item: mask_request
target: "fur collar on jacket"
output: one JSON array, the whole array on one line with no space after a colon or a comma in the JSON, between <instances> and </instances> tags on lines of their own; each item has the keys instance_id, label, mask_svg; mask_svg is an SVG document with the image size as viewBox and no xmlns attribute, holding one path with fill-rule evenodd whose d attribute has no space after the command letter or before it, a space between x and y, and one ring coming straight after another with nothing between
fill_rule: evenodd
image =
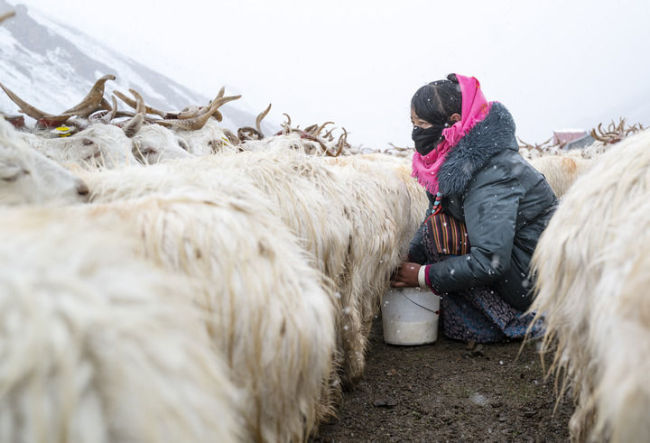
<instances>
[{"instance_id":1,"label":"fur collar on jacket","mask_svg":"<svg viewBox=\"0 0 650 443\"><path fill-rule=\"evenodd\" d=\"M509 111L500 102L494 102L487 117L472 128L449 153L438 174L440 192L446 196L463 194L474 174L482 168L491 157L507 149L518 151L518 146L515 136L515 123Z\"/></svg>"}]
</instances>

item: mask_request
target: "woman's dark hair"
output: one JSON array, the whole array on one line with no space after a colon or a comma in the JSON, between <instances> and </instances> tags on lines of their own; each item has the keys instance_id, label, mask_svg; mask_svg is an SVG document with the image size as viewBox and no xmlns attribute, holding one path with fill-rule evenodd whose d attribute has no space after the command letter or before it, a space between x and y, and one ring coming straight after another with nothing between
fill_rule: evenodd
<instances>
[{"instance_id":1,"label":"woman's dark hair","mask_svg":"<svg viewBox=\"0 0 650 443\"><path fill-rule=\"evenodd\" d=\"M444 125L452 114L462 112L462 97L460 87L455 74L449 74L446 79L432 82L418 89L412 98L411 105L418 117L430 123L438 125Z\"/></svg>"}]
</instances>

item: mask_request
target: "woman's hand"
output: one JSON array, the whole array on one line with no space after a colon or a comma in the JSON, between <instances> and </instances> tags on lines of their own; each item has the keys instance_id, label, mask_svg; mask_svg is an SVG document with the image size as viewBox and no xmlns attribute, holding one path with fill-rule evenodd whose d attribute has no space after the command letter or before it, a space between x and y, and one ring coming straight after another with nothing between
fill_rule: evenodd
<instances>
[{"instance_id":1,"label":"woman's hand","mask_svg":"<svg viewBox=\"0 0 650 443\"><path fill-rule=\"evenodd\" d=\"M421 265L416 263L406 262L401 264L396 273L391 281L391 286L396 288L413 287L419 287L418 277L418 273L420 269Z\"/></svg>"}]
</instances>

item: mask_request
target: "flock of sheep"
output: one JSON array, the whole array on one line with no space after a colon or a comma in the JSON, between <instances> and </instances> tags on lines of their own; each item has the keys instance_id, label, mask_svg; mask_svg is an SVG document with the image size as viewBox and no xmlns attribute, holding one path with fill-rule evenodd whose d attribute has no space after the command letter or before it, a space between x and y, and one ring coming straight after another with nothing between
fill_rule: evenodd
<instances>
[{"instance_id":1,"label":"flock of sheep","mask_svg":"<svg viewBox=\"0 0 650 443\"><path fill-rule=\"evenodd\" d=\"M104 84L115 77L103 76L80 104L59 114L41 112L1 85L23 112L37 120L40 129L27 130L16 117L0 118L0 316L0 441L24 442L39 441L305 441L335 410L343 386L351 386L363 375L367 337L393 270L399 265L427 207L425 192L410 176L410 159L380 153L355 155L344 130L337 141L326 124L294 129L288 116L281 133L265 138L258 118L255 128L242 128L236 134L220 127L219 106L238 97L225 97L223 90L207 105L169 114L146 106L138 93L115 94L134 111L119 111L116 98L104 99ZM578 401L571 428L575 438L607 436L620 441L649 432L650 388L645 379L650 370L650 300L642 295L649 282L650 210L647 197L650 174L650 133L644 131L615 144L605 144L590 159L560 151L530 161L546 175L563 202L540 242L534 260L539 292L534 309L547 320L546 350L556 349L554 367L563 370Z\"/></svg>"}]
</instances>

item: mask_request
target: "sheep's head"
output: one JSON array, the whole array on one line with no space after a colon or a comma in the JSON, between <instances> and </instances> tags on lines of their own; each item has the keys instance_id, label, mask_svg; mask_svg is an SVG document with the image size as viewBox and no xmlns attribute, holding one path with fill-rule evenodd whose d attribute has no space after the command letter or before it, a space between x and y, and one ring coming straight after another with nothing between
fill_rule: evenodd
<instances>
[{"instance_id":1,"label":"sheep's head","mask_svg":"<svg viewBox=\"0 0 650 443\"><path fill-rule=\"evenodd\" d=\"M225 131L215 119L210 119L200 130L190 131L180 131L176 133L187 143L189 152L196 155L207 155L216 153L231 151L236 153L237 149L230 140Z\"/></svg>"},{"instance_id":2,"label":"sheep's head","mask_svg":"<svg viewBox=\"0 0 650 443\"><path fill-rule=\"evenodd\" d=\"M86 129L68 137L47 140L39 143L39 148L44 154L60 163L75 163L85 167L95 168L97 167L112 168L124 165L137 163L132 153L132 141L119 126L97 123L90 126Z\"/></svg>"},{"instance_id":3,"label":"sheep's head","mask_svg":"<svg viewBox=\"0 0 650 443\"><path fill-rule=\"evenodd\" d=\"M56 163L42 155L18 139L8 123L0 118L0 205L16 205L34 203L44 204L49 203L70 203L87 201L88 188L84 182Z\"/></svg>"},{"instance_id":4,"label":"sheep's head","mask_svg":"<svg viewBox=\"0 0 650 443\"><path fill-rule=\"evenodd\" d=\"M159 125L152 124L143 126L138 133L133 138L133 153L137 160L144 164L153 164L165 160L192 157L189 151L190 148L187 142L172 131Z\"/></svg>"},{"instance_id":5,"label":"sheep's head","mask_svg":"<svg viewBox=\"0 0 650 443\"><path fill-rule=\"evenodd\" d=\"M331 121L327 121L322 124L313 124L301 130L299 126L292 127L291 117L285 113L287 121L282 124L282 130L275 135L278 137L289 137L293 135L298 135L302 142L289 144L291 148L301 150L309 155L324 155L330 157L336 157L342 154L348 154L351 146L347 140L348 132L344 127L338 139L334 144L334 137L333 133L336 128L332 127L323 134L323 131L330 125L335 123Z\"/></svg>"},{"instance_id":6,"label":"sheep's head","mask_svg":"<svg viewBox=\"0 0 650 443\"><path fill-rule=\"evenodd\" d=\"M109 124L103 123L111 120L117 113L117 102L113 97L113 106L106 104L108 110L106 115L96 116L87 120L77 121L77 128L84 128L72 135L57 139L53 139L45 143L40 143L41 148L47 156L61 162L73 162L88 167L96 167L111 168L128 164L135 164L136 160L132 153L133 145L132 138L143 128L145 107L141 96L136 91L130 90L137 102L135 115L126 120L116 124Z\"/></svg>"},{"instance_id":7,"label":"sheep's head","mask_svg":"<svg viewBox=\"0 0 650 443\"><path fill-rule=\"evenodd\" d=\"M166 136L164 131L156 132L153 128L146 130L147 136L139 136L135 138L134 147L134 153L139 160L145 162L158 161L164 158L178 158L183 156L182 150L198 155L205 155L226 150L234 150L233 138L228 135L216 124L223 119L218 108L229 102L238 99L242 96L225 96L225 88L221 88L217 96L206 106L190 106L179 112L167 112L159 110L145 104L140 96L136 91L130 90L136 98L135 100L118 91L113 93L125 103L136 110L137 114L143 113L146 121L169 129ZM176 132L175 140L169 134L170 130ZM161 118L146 116L153 113Z\"/></svg>"},{"instance_id":8,"label":"sheep's head","mask_svg":"<svg viewBox=\"0 0 650 443\"><path fill-rule=\"evenodd\" d=\"M256 127L243 127L238 129L237 133L237 137L240 141L257 140L261 140L265 137L262 131L261 127L261 123L263 119L267 116L271 109L272 105L273 104L269 104L267 108L260 113L256 118Z\"/></svg>"}]
</instances>

